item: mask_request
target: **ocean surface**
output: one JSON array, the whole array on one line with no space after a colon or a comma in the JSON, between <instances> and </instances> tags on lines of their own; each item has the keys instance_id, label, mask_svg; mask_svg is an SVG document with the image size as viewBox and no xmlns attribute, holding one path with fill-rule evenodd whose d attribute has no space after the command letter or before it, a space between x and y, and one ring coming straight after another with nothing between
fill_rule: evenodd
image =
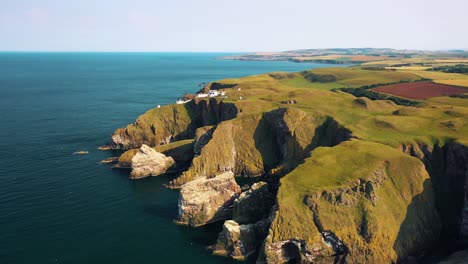
<instances>
[{"instance_id":1,"label":"ocean surface","mask_svg":"<svg viewBox=\"0 0 468 264\"><path fill-rule=\"evenodd\" d=\"M98 151L97 147L107 142L114 130L134 121L138 115L153 107L172 103L184 93L197 91L199 83L232 77L239 77L273 71L297 71L331 65L281 62L229 61L215 59L230 54L210 53L0 53L0 159L2 171L0 175L0 263L200 263L239 263L222 257L211 256L205 247L213 243L222 225L217 224L195 229L176 225L172 222L177 213L178 192L162 187L174 176L166 175L134 181L127 179L129 173L111 169L109 165L100 164L101 160L119 154L115 151ZM88 155L71 155L78 150L90 151Z\"/></svg>"}]
</instances>

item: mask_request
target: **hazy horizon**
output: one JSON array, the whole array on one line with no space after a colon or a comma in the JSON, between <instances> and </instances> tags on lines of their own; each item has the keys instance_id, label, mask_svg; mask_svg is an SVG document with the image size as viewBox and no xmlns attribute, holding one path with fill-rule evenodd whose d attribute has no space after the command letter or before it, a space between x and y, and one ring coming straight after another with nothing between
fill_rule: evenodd
<instances>
[{"instance_id":1,"label":"hazy horizon","mask_svg":"<svg viewBox=\"0 0 468 264\"><path fill-rule=\"evenodd\" d=\"M21 0L2 4L0 12L0 33L3 37L0 47L0 51L23 52L238 52L242 53L259 52L275 52L300 49L384 47L397 49L420 50L468 50L468 35L461 33L465 31L464 11L468 9L468 4L465 0L427 1L417 0L409 2L402 0L387 1L358 0L352 2L339 0L325 1L292 0L287 2L259 0L254 2L245 0L234 2L223 2L212 0L203 0L195 2L180 0L161 2L142 0L137 3L128 0L104 1L57 2L52 0Z\"/></svg>"},{"instance_id":2,"label":"hazy horizon","mask_svg":"<svg viewBox=\"0 0 468 264\"><path fill-rule=\"evenodd\" d=\"M182 50L178 51L164 50L159 51L145 50L136 50L124 51L114 50L116 51L108 50L0 50L0 53L237 53L241 54L250 53L259 53L266 52L264 53L275 52L282 52L299 50L316 49L347 49L364 48L383 49L388 49L384 48L364 47L354 47L350 48L344 47L331 47L329 48L302 48L291 50L264 51L260 50L256 51L228 51L230 50L222 51L208 51L210 50L202 51L204 50L198 51ZM468 52L468 48L447 48L445 49L394 49L396 50L403 50L426 51L453 51L457 50ZM394 48L388 48L389 50Z\"/></svg>"}]
</instances>

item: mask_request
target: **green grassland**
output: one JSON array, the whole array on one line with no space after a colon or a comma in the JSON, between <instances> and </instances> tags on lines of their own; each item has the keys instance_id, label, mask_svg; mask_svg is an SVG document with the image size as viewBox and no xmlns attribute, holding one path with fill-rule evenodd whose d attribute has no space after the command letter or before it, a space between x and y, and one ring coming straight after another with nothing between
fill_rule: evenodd
<instances>
[{"instance_id":1,"label":"green grassland","mask_svg":"<svg viewBox=\"0 0 468 264\"><path fill-rule=\"evenodd\" d=\"M407 214L407 208L413 202L413 206L423 207L422 203L433 195L424 185L429 178L422 162L395 149L381 144L352 139L335 147L320 147L314 150L311 157L289 174L281 179L281 187L278 193L278 209L268 238L270 243L295 238L306 239L309 245L320 247L321 239L312 212L304 201L305 197L315 204L315 216L320 222L324 230L332 230L348 244L353 245L350 258L356 263L370 262L375 263L383 263L390 259L395 260L405 249L398 241L409 241L418 243L428 235L425 231L416 229L410 234L398 234ZM382 185L374 187L377 199L373 201L361 193L351 190L362 181L376 182L382 179ZM422 208L411 221L416 226L432 213ZM413 197L421 195L419 203L414 204ZM436 220L433 224L437 228L439 224ZM362 227L365 220L365 233Z\"/></svg>"},{"instance_id":2,"label":"green grassland","mask_svg":"<svg viewBox=\"0 0 468 264\"><path fill-rule=\"evenodd\" d=\"M442 146L450 141L468 146L468 99L444 96L421 101L417 107L400 105L388 100L373 100L343 92L335 88L357 88L382 84L419 81L423 79L440 80L460 80L464 78L459 74L402 69L394 70L367 70L357 67L316 69L299 73L274 73L216 81L227 92L227 98L219 99L217 105L231 106L236 109L236 115L225 120L205 109L201 115L208 121L195 123L193 118L199 115L202 100L190 105L168 106L151 110L139 117L136 123L129 126L125 132L131 138L144 139L156 146L161 139L154 134L161 133L166 137L172 133L177 135L176 142L156 147L157 151L167 151L177 144L192 146L193 139L184 134L192 126L214 125L212 137L192 161L190 168L172 183L177 187L199 176L212 176L221 171L232 170L236 176L257 176L282 172L281 184L277 196L278 209L269 232L267 244L293 238L305 240L311 248L323 246L319 228L313 218L320 220L321 229L334 231L351 248L350 263L380 263L397 262L399 256L406 256L417 245L436 240L436 233L440 227L435 211L429 177L421 161L402 152L401 145L418 144ZM370 198L368 193L351 190L360 182L371 182L376 200ZM352 132L353 140L337 142L339 128ZM137 150L130 150L121 156L122 163L128 162Z\"/></svg>"},{"instance_id":3,"label":"green grassland","mask_svg":"<svg viewBox=\"0 0 468 264\"><path fill-rule=\"evenodd\" d=\"M421 77L411 73L386 71L376 71L364 70L358 67L348 67L346 68L321 68L308 71L320 75L326 75L333 76L336 81L324 83L318 82L311 82L307 80L300 74L295 74L293 78L285 78L280 80L280 83L286 86L304 88L311 88L323 90L330 90L334 88L354 88L376 84L382 84L415 81L421 80Z\"/></svg>"},{"instance_id":4,"label":"green grassland","mask_svg":"<svg viewBox=\"0 0 468 264\"><path fill-rule=\"evenodd\" d=\"M302 73L280 73L257 75L244 78L220 80L216 82L234 87L225 89L228 97L221 100L225 104L232 104L237 110L237 118L231 122L234 128L241 127L250 132L243 136L250 138L263 114L279 108L295 108L313 116L322 117L331 117L344 127L352 131L353 135L363 140L377 142L398 148L401 144L420 142L428 144L443 144L448 141L466 142L468 135L468 99L445 97L434 98L423 101L421 106L416 107L402 106L387 100L371 100L365 97L357 98L350 94L339 91L331 91L335 87L361 87L375 84L404 82L421 80L421 77L412 72L363 70L358 67L332 68L315 69L309 72L321 75L333 75L336 81L324 83L307 81ZM125 132L134 138L143 139L150 145L158 145L162 137L157 135L176 135L175 140L183 139L190 127L195 125L192 118L194 110L187 105L173 105L151 110L139 117L135 124L129 125ZM457 74L436 72L426 72L430 74L437 74L436 78L450 78ZM294 99L295 104L287 104L283 103ZM424 79L433 76L424 74ZM216 118L207 123L216 123ZM125 131L117 130L121 135ZM223 128L223 121L218 126ZM248 148L251 143L243 145ZM249 153L256 152L249 149Z\"/></svg>"},{"instance_id":5,"label":"green grassland","mask_svg":"<svg viewBox=\"0 0 468 264\"><path fill-rule=\"evenodd\" d=\"M466 139L468 130L466 122L468 112L468 103L466 99L445 97L423 101L424 105L419 107L408 107L397 105L392 102L384 100L373 101L366 98L357 98L347 93L328 91L332 88L340 87L358 87L380 83L395 83L405 81L416 81L422 78L409 72L381 71L369 71L353 68L316 69L312 72L319 74L331 74L337 77L337 81L330 83L313 83L304 79L301 74L285 74L284 78L274 78L268 75L260 75L238 80L233 92L228 89L229 98L225 100L242 106L239 108L246 109L239 116L249 113L267 112L276 107L293 107L318 116L330 116L334 118L341 124L352 131L355 136L362 139L378 142L396 147L404 143L419 141L431 144L438 142L442 143L449 139L454 140ZM455 119L458 125L449 128L442 124ZM290 105L281 104L281 101L295 99L298 104ZM446 111L459 112L460 116L452 116ZM244 100L239 100L237 96L243 96ZM453 75L448 73L436 73L441 74ZM265 104L266 108L258 107ZM236 90L241 87L241 91Z\"/></svg>"}]
</instances>

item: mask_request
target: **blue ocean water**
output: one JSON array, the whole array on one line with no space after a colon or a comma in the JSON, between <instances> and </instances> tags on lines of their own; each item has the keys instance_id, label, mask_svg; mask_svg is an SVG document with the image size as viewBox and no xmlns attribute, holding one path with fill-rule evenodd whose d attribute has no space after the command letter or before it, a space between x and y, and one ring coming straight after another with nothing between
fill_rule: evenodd
<instances>
[{"instance_id":1,"label":"blue ocean water","mask_svg":"<svg viewBox=\"0 0 468 264\"><path fill-rule=\"evenodd\" d=\"M215 58L229 54L211 53L0 53L0 158L2 169L0 177L0 263L238 263L224 258L211 256L204 248L215 240L220 224L194 229L175 225L172 220L176 217L178 193L161 186L171 180L169 175L134 181L129 180L126 172L117 171L98 162L119 153L95 150L98 146L106 143L114 130L134 121L137 116L158 104L162 105L172 103L186 92L196 92L198 83L233 77L239 77L273 71L297 71L330 65L304 64L284 62L224 61ZM89 155L71 155L78 150L90 151Z\"/></svg>"}]
</instances>

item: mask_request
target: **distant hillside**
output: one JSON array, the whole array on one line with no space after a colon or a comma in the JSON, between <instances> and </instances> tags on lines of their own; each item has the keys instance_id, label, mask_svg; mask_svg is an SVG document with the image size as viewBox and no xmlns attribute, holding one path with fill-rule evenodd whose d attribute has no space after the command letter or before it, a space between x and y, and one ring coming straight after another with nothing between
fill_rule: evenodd
<instances>
[{"instance_id":1,"label":"distant hillside","mask_svg":"<svg viewBox=\"0 0 468 264\"><path fill-rule=\"evenodd\" d=\"M332 49L306 49L277 52L262 52L233 56L222 57L222 59L244 60L275 61L315 62L316 63L345 64L360 64L368 62L388 60L408 59L413 58L435 58L442 59L449 58L468 59L468 51L466 50L429 51L415 50L401 50L386 48L334 48Z\"/></svg>"}]
</instances>

